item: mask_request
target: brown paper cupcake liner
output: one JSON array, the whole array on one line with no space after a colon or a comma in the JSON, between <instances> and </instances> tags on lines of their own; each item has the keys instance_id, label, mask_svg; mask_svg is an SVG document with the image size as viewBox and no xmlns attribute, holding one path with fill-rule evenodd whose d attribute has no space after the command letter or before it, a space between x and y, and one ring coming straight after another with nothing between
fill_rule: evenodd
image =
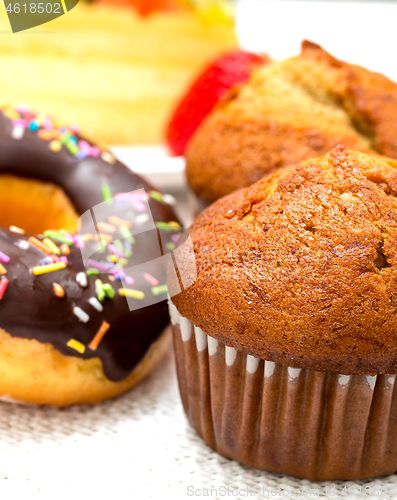
<instances>
[{"instance_id":1,"label":"brown paper cupcake liner","mask_svg":"<svg viewBox=\"0 0 397 500\"><path fill-rule=\"evenodd\" d=\"M359 479L392 474L397 470L397 410L396 375L342 375L334 372L295 368L253 357L221 343L206 334L179 313L173 303L169 300L180 392L184 409L191 425L213 450L226 457L237 460L253 468L315 480Z\"/></svg>"}]
</instances>

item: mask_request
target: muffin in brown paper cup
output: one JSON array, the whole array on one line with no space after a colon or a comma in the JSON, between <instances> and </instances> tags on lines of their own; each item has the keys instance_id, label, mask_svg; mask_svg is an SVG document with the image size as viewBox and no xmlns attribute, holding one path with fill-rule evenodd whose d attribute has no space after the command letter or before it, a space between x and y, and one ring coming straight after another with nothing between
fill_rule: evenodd
<instances>
[{"instance_id":1,"label":"muffin in brown paper cup","mask_svg":"<svg viewBox=\"0 0 397 500\"><path fill-rule=\"evenodd\" d=\"M397 200L393 193L397 193L397 163L391 160L337 148L324 157L287 168L216 202L201 214L190 229L195 254L197 278L194 283L169 300L180 391L185 412L191 425L210 447L220 454L258 469L320 481L327 480L360 479L391 474L397 470L397 394L395 388L397 364ZM178 255L179 276L189 273L182 255Z\"/></svg>"},{"instance_id":2,"label":"muffin in brown paper cup","mask_svg":"<svg viewBox=\"0 0 397 500\"><path fill-rule=\"evenodd\" d=\"M209 204L239 188L251 185L265 175L282 167L322 155L342 143L348 148L366 152L378 152L397 159L397 149L395 141L397 124L397 84L384 76L361 67L337 59L317 45L308 41L303 41L300 55L262 65L252 71L248 82L232 88L200 125L189 142L186 152L186 176L189 185L199 200Z\"/></svg>"}]
</instances>

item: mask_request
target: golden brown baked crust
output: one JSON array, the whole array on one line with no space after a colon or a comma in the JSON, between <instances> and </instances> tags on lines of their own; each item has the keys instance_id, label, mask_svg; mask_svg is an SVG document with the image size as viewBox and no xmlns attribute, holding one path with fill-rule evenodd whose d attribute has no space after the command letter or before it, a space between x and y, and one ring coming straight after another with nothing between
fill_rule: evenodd
<instances>
[{"instance_id":1,"label":"golden brown baked crust","mask_svg":"<svg viewBox=\"0 0 397 500\"><path fill-rule=\"evenodd\" d=\"M105 376L100 358L81 359L73 356L65 356L55 349L51 344L38 342L37 340L14 337L0 327L0 400L12 402L43 405L64 406L79 404L92 404L117 396L130 389L148 375L165 354L169 347L171 339L171 328L167 327L157 340L153 343L146 355L129 376L120 381L114 382L110 380Z\"/></svg>"},{"instance_id":2,"label":"golden brown baked crust","mask_svg":"<svg viewBox=\"0 0 397 500\"><path fill-rule=\"evenodd\" d=\"M371 72L363 68L337 60L317 45L307 41L302 44L301 55L279 62L268 64L253 72L249 83L233 90L207 119L192 138L187 153L187 179L194 192L206 202L212 202L238 188L250 185L275 169L324 154L339 144L365 152L373 151L397 158L397 85L382 75Z\"/></svg>"},{"instance_id":3,"label":"golden brown baked crust","mask_svg":"<svg viewBox=\"0 0 397 500\"><path fill-rule=\"evenodd\" d=\"M397 373L397 161L376 155L372 156L338 147L326 156L280 170L254 184L219 200L203 212L196 220L190 230L196 254L197 278L194 284L172 299L180 313L208 334L231 346L260 358L294 366L322 370L326 369L344 374Z\"/></svg>"}]
</instances>

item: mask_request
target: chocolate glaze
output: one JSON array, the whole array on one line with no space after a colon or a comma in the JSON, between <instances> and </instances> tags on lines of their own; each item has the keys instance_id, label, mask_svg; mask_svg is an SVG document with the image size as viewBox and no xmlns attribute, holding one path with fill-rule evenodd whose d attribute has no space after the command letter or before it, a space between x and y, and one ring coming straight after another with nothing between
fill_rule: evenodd
<instances>
[{"instance_id":1,"label":"chocolate glaze","mask_svg":"<svg viewBox=\"0 0 397 500\"><path fill-rule=\"evenodd\" d=\"M125 297L118 295L118 289L122 287L121 282L110 282L105 274L97 276L88 276L88 288L82 288L76 281L76 273L85 270L80 251L76 246L71 246L66 269L38 276L32 274L32 268L41 265L40 261L47 255L32 245L25 251L19 247L18 240L27 240L29 235L21 235L0 227L0 250L12 258L6 266L9 285L0 304L0 327L13 336L37 340L44 343L50 343L63 354L85 358L101 357L105 374L111 381L118 381L128 376L160 335L169 321L166 302L162 301L144 308L130 311ZM49 143L40 138L37 133L26 129L22 139L16 141L11 135L14 125L9 118L0 113L0 175L6 173L53 183L61 187L71 200L78 214L82 214L95 205L102 202L101 185L107 183L113 193L127 192L142 188L149 192L153 187L118 161L111 165L101 159L89 157L79 161L63 147L57 154L49 149ZM95 352L86 347L85 353L81 354L65 345L72 337L87 346L101 325L106 320L111 326ZM98 312L88 302L89 298L96 297L95 281L98 277L105 283L111 283L116 292L115 298L103 300L103 312ZM177 220L171 206L150 198L149 203L154 221L168 222ZM145 233L138 238L134 250L139 258L145 255ZM73 313L74 306L80 307L89 314L90 320L86 323L81 322ZM55 281L65 289L65 298L55 296L52 285ZM150 284L141 282L136 287L142 289L143 285L150 291Z\"/></svg>"}]
</instances>

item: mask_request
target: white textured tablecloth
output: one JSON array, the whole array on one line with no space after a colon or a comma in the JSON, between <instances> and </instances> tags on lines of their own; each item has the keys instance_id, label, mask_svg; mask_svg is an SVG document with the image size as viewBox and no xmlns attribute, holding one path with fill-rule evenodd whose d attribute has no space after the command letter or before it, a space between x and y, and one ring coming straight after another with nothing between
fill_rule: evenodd
<instances>
[{"instance_id":1,"label":"white textured tablecloth","mask_svg":"<svg viewBox=\"0 0 397 500\"><path fill-rule=\"evenodd\" d=\"M223 458L212 452L188 426L180 403L172 355L171 351L151 375L130 393L115 400L89 407L57 408L24 406L0 402L0 499L70 499L91 498L120 500L130 498L144 500L152 498L162 500L172 499L207 498L205 490L213 489L211 498L316 498L316 493L300 495L298 488L314 488L319 490L319 496L325 497L326 490L332 483L315 484L297 479L252 470L238 463ZM357 494L343 495L343 486L370 486L381 485L397 486L397 475L368 482L351 482L335 484L340 493L332 498L358 498ZM237 489L248 488L248 494L255 487L268 489L269 493L250 496L243 491L236 495ZM362 498L381 498L377 496L363 494ZM327 498L335 491L328 489Z\"/></svg>"}]
</instances>

